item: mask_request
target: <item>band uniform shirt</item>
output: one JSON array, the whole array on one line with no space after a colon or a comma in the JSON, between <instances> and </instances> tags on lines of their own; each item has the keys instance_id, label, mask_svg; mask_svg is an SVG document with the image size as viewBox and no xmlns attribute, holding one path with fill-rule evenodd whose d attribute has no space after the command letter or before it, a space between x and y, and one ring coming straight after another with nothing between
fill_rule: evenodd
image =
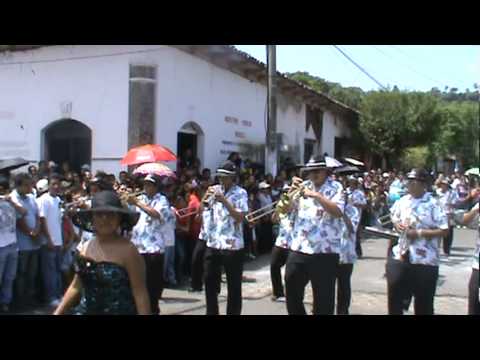
<instances>
[{"instance_id":1,"label":"band uniform shirt","mask_svg":"<svg viewBox=\"0 0 480 360\"><path fill-rule=\"evenodd\" d=\"M155 219L136 206L136 211L140 213L139 219L132 231L131 241L137 248L140 254L147 253L164 253L166 238L172 235L170 230L172 221L176 221L167 198L163 195L157 192L150 200L146 195L142 195L139 200L155 210L160 214L160 219Z\"/></svg>"},{"instance_id":2,"label":"band uniform shirt","mask_svg":"<svg viewBox=\"0 0 480 360\"><path fill-rule=\"evenodd\" d=\"M177 221L176 212L174 207L170 207L173 216L169 217L165 224L165 229L164 233L165 237L164 236L165 247L171 247L175 246L175 230Z\"/></svg>"},{"instance_id":3,"label":"band uniform shirt","mask_svg":"<svg viewBox=\"0 0 480 360\"><path fill-rule=\"evenodd\" d=\"M207 241L207 247L222 250L240 250L244 248L243 227L243 222L237 223L230 214L227 208L220 201L214 201L210 209L205 209L204 212L210 212L210 218L205 225L202 224L202 228L201 235L203 239ZM248 196L246 190L234 184L224 196L232 205L237 212L248 213Z\"/></svg>"},{"instance_id":4,"label":"band uniform shirt","mask_svg":"<svg viewBox=\"0 0 480 360\"><path fill-rule=\"evenodd\" d=\"M391 211L392 223L411 223L413 228L417 230L424 229L440 229L445 230L449 228L447 215L437 200L430 194L430 193L426 193L419 199L415 199L409 194L405 195L392 206ZM439 266L439 246L441 237L427 239L423 237L410 241L409 252L409 259L412 264L419 264L433 266ZM398 244L393 247L393 259L401 260L400 247Z\"/></svg>"},{"instance_id":5,"label":"band uniform shirt","mask_svg":"<svg viewBox=\"0 0 480 360\"><path fill-rule=\"evenodd\" d=\"M278 235L275 241L275 246L286 249L289 249L290 245L293 228L293 213L287 214L279 214L279 226Z\"/></svg>"},{"instance_id":6,"label":"band uniform shirt","mask_svg":"<svg viewBox=\"0 0 480 360\"><path fill-rule=\"evenodd\" d=\"M479 266L480 244L480 218L479 214L477 214L468 226L468 227L476 230L476 247L474 252L473 259L472 268L478 270L479 270ZM478 209L479 205L478 201L477 203L473 208L472 206L472 210Z\"/></svg>"},{"instance_id":7,"label":"band uniform shirt","mask_svg":"<svg viewBox=\"0 0 480 360\"><path fill-rule=\"evenodd\" d=\"M437 197L437 200L442 207L446 214L449 219L449 225L452 226L453 224L452 220L453 222L452 216L454 211L453 208L457 201L458 201L458 198L457 193L451 190L447 190L444 194L440 189L437 189L436 193Z\"/></svg>"},{"instance_id":8,"label":"band uniform shirt","mask_svg":"<svg viewBox=\"0 0 480 360\"><path fill-rule=\"evenodd\" d=\"M341 218L335 218L326 212L319 202L310 197L305 198L301 197L295 205L293 211L296 212L291 243L291 250L306 254L331 253L340 253L340 246L343 227L343 220ZM338 182L327 178L322 186L316 191L335 203L343 214L345 202L342 185ZM305 185L310 188L313 188L313 182L307 181Z\"/></svg>"},{"instance_id":9,"label":"band uniform shirt","mask_svg":"<svg viewBox=\"0 0 480 360\"><path fill-rule=\"evenodd\" d=\"M344 221L342 221L343 225L343 229L342 233L340 249L340 264L354 264L357 259L356 246L356 236L361 217L360 209L356 208L353 204L347 203L345 206L344 212L345 216L349 218L353 226L353 231L354 232L350 233Z\"/></svg>"},{"instance_id":10,"label":"band uniform shirt","mask_svg":"<svg viewBox=\"0 0 480 360\"><path fill-rule=\"evenodd\" d=\"M366 205L367 203L367 199L365 195L364 191L363 191L359 189L355 189L352 193L351 189L348 189L349 193L348 194L348 203L352 204L353 205Z\"/></svg>"},{"instance_id":11,"label":"band uniform shirt","mask_svg":"<svg viewBox=\"0 0 480 360\"><path fill-rule=\"evenodd\" d=\"M23 218L26 224L29 229L34 229L37 223L37 216L39 215L39 211L35 197L31 194L26 194L25 196L21 196L15 189L11 195L15 202L19 204L28 211ZM40 241L36 241L22 231L18 227L16 232L19 251L27 251L38 250L40 247Z\"/></svg>"},{"instance_id":12,"label":"band uniform shirt","mask_svg":"<svg viewBox=\"0 0 480 360\"><path fill-rule=\"evenodd\" d=\"M86 230L85 229L81 229L75 226L76 231L77 229L77 234L79 234L81 230L81 237L79 243L77 247L77 250L80 250L82 245L82 244L86 243L94 238L94 233ZM84 202L89 210L92 206L92 200L90 199L86 201Z\"/></svg>"},{"instance_id":13,"label":"band uniform shirt","mask_svg":"<svg viewBox=\"0 0 480 360\"><path fill-rule=\"evenodd\" d=\"M366 205L367 203L367 199L365 195L364 191L363 191L359 189L356 189L352 192L349 188L348 191L348 203L352 205ZM357 208L359 211L359 215L361 219L363 209Z\"/></svg>"},{"instance_id":14,"label":"band uniform shirt","mask_svg":"<svg viewBox=\"0 0 480 360\"><path fill-rule=\"evenodd\" d=\"M0 248L1 248L17 243L16 222L17 220L23 218L16 210L13 205L8 202L4 200L0 200Z\"/></svg>"},{"instance_id":15,"label":"band uniform shirt","mask_svg":"<svg viewBox=\"0 0 480 360\"><path fill-rule=\"evenodd\" d=\"M51 196L49 192L47 192L37 199L37 201L39 212L39 216L45 218L45 221L54 246L63 246L62 225L62 212L60 207L61 201L58 196ZM42 237L43 239L42 243L47 245L47 240L44 234Z\"/></svg>"}]
</instances>

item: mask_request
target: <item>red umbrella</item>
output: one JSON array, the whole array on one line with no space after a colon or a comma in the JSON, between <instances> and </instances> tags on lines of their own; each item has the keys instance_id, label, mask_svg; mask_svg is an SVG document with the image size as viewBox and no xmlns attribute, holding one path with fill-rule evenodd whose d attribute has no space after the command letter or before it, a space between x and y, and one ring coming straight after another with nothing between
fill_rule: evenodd
<instances>
[{"instance_id":1,"label":"red umbrella","mask_svg":"<svg viewBox=\"0 0 480 360\"><path fill-rule=\"evenodd\" d=\"M130 149L126 155L121 161L121 165L128 165L128 166L161 161L176 161L177 159L176 155L169 149L163 146L159 145L153 145L149 144Z\"/></svg>"},{"instance_id":2,"label":"red umbrella","mask_svg":"<svg viewBox=\"0 0 480 360\"><path fill-rule=\"evenodd\" d=\"M176 177L174 172L167 166L163 164L159 163L146 163L142 165L141 165L136 169L134 170L133 174L140 174L144 175L153 174L160 176L172 177L174 178Z\"/></svg>"}]
</instances>

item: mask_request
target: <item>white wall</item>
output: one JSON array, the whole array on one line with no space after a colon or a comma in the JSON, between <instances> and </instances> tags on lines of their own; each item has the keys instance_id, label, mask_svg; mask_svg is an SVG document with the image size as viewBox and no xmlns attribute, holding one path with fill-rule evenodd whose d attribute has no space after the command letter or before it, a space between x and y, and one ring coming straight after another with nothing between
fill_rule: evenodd
<instances>
[{"instance_id":1,"label":"white wall","mask_svg":"<svg viewBox=\"0 0 480 360\"><path fill-rule=\"evenodd\" d=\"M63 117L61 110L61 103L72 102L72 111L70 117L83 123L92 129L92 145L93 169L102 169L116 173L122 169L118 160L128 151L128 110L129 64L157 65L157 92L155 141L177 151L177 133L185 123L192 121L198 124L204 132L204 146L202 166L214 169L228 156L220 152L238 151L238 146L224 145L221 141L265 143L266 87L248 80L174 48L156 45L86 45L81 46L55 46L7 55L0 53L0 158L18 155L37 161L41 158L41 130L50 123ZM315 139L312 129L305 134L305 105L280 96L278 111L278 132L284 133L286 142L292 146L300 145L302 159L304 138ZM322 150L333 154L334 137L348 130L336 127L330 113L325 112ZM85 56L98 56L137 50L143 53L22 65L1 65L11 62L40 61ZM226 123L225 117L238 118L238 124ZM249 122L252 126L244 126L243 121Z\"/></svg>"},{"instance_id":2,"label":"white wall","mask_svg":"<svg viewBox=\"0 0 480 360\"><path fill-rule=\"evenodd\" d=\"M322 154L326 152L331 156L334 156L335 144L335 137L351 137L351 132L346 121L330 112L331 111L324 111L323 126L322 138L321 147L321 152Z\"/></svg>"},{"instance_id":3,"label":"white wall","mask_svg":"<svg viewBox=\"0 0 480 360\"><path fill-rule=\"evenodd\" d=\"M12 65L3 65L12 62L39 61L77 57L102 55L145 48L145 46L61 46L49 47L23 52L16 52L9 55L0 54L0 157L21 156L37 161L42 158L41 139L41 130L50 123L64 117L61 111L61 103L71 102L72 106L70 117L83 123L92 129L92 147L93 169L106 168L120 170L119 160L127 150L128 108L129 62L144 61L152 59L152 54L135 54L32 64ZM105 160L95 161L97 157ZM21 124L25 130L19 129ZM163 48L154 55L162 52Z\"/></svg>"},{"instance_id":4,"label":"white wall","mask_svg":"<svg viewBox=\"0 0 480 360\"><path fill-rule=\"evenodd\" d=\"M158 67L157 88L158 96L156 137L157 141L175 150L177 146L176 132L187 122L191 121L196 123L203 129L205 146L202 166L214 169L229 156L220 152L237 151L238 147L234 145L224 145L221 141L242 142L249 142L255 144L263 144L265 140L266 92L266 87L246 79L179 50L170 47L166 52L168 56L162 57L161 63ZM289 144L294 145L299 141L302 145L305 135L305 107L301 104L296 109L290 105L282 109L279 103L278 116L278 132L286 132ZM238 119L238 124L227 123L224 118L228 116ZM242 124L243 120L251 122L251 128ZM245 138L239 138L240 133L244 134Z\"/></svg>"}]
</instances>

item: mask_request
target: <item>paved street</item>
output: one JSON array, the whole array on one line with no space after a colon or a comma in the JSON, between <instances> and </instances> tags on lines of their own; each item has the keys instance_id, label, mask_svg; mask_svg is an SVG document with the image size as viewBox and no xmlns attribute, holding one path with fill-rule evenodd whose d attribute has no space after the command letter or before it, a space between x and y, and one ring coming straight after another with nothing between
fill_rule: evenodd
<instances>
[{"instance_id":1,"label":"paved street","mask_svg":"<svg viewBox=\"0 0 480 360\"><path fill-rule=\"evenodd\" d=\"M448 260L442 257L435 307L436 314L444 315L464 315L467 311L467 287L471 268L475 231L461 229L455 230L453 252ZM387 241L383 239L368 239L363 242L364 258L358 261L355 266L352 278L353 293L352 297L351 314L374 315L383 315L387 312L386 281L383 277L384 272ZM245 265L244 275L253 281L243 282L243 315L286 315L286 308L285 303L275 303L270 300L271 291L269 265L269 256L265 255ZM184 289L165 289L164 294L164 299L160 302L162 315L205 315L205 298L203 293L190 294ZM226 302L226 284L223 284L219 300L221 314L225 314ZM311 290L308 285L305 300L308 312L312 306ZM29 314L48 314L51 309L39 309Z\"/></svg>"},{"instance_id":2,"label":"paved street","mask_svg":"<svg viewBox=\"0 0 480 360\"><path fill-rule=\"evenodd\" d=\"M471 269L472 256L474 248L474 230L455 230L454 244L451 255L448 260L442 257L435 307L436 313L444 315L448 314L463 315L467 312L467 287ZM363 244L364 253L365 257L356 264L352 278L352 285L353 289L351 314L377 315L387 314L386 281L383 277L385 264L385 256L387 248L387 241L383 239L367 239ZM270 299L271 291L270 287L269 256L264 256L246 265L245 275L249 278L254 278L256 282L248 282L243 284L243 315L262 315L266 314L279 315L286 315L286 307L284 303L273 303ZM164 294L164 299L161 303L162 314L202 315L205 313L205 307L204 294L190 294L183 290L175 290L167 289ZM226 300L226 286L224 285L219 300L221 313L225 314ZM311 304L311 290L308 286L306 294L307 312Z\"/></svg>"}]
</instances>

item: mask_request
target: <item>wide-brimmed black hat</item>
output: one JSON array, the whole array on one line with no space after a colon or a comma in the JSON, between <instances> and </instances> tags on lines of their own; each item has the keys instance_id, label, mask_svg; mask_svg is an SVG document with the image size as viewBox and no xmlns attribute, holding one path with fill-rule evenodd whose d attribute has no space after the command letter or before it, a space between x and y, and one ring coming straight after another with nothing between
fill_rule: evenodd
<instances>
[{"instance_id":1,"label":"wide-brimmed black hat","mask_svg":"<svg viewBox=\"0 0 480 360\"><path fill-rule=\"evenodd\" d=\"M407 175L407 179L410 180L417 180L422 182L426 182L428 178L428 174L426 170L424 169L412 169Z\"/></svg>"},{"instance_id":2,"label":"wide-brimmed black hat","mask_svg":"<svg viewBox=\"0 0 480 360\"><path fill-rule=\"evenodd\" d=\"M237 175L237 168L235 164L231 161L227 161L221 165L217 170L215 174L215 176L222 177L233 177Z\"/></svg>"},{"instance_id":3,"label":"wide-brimmed black hat","mask_svg":"<svg viewBox=\"0 0 480 360\"><path fill-rule=\"evenodd\" d=\"M123 206L121 201L117 194L113 191L100 191L93 196L91 209L85 210L80 210L74 215L72 219L75 224L85 230L90 232L94 232L93 223L93 214L96 212L111 212L118 213L122 216L121 227L124 230L131 230L139 220L139 213L134 212Z\"/></svg>"},{"instance_id":4,"label":"wide-brimmed black hat","mask_svg":"<svg viewBox=\"0 0 480 360\"><path fill-rule=\"evenodd\" d=\"M326 162L325 157L322 155L316 155L318 156L314 156L300 169L303 171L310 171L326 169L328 168Z\"/></svg>"}]
</instances>

